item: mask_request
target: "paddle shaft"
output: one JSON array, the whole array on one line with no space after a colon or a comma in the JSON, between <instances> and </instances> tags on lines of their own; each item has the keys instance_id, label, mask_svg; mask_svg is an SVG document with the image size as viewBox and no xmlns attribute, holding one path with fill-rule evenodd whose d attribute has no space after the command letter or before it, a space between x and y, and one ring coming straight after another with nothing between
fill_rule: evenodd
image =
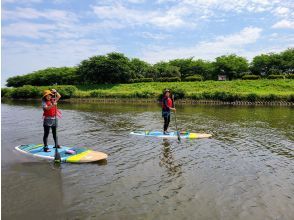
<instances>
[{"instance_id":1,"label":"paddle shaft","mask_svg":"<svg viewBox=\"0 0 294 220\"><path fill-rule=\"evenodd\" d=\"M179 142L181 141L180 133L179 132L177 126L176 114L176 110L174 113L175 119L175 124L178 138ZM174 95L172 96L173 106L175 109Z\"/></svg>"},{"instance_id":2,"label":"paddle shaft","mask_svg":"<svg viewBox=\"0 0 294 220\"><path fill-rule=\"evenodd\" d=\"M57 104L55 107L55 118L56 136L55 145L55 149L54 162L56 163L60 163L61 161L61 157L58 151L58 143L57 128ZM55 92L55 95L54 102L56 102L56 93L58 92Z\"/></svg>"}]
</instances>

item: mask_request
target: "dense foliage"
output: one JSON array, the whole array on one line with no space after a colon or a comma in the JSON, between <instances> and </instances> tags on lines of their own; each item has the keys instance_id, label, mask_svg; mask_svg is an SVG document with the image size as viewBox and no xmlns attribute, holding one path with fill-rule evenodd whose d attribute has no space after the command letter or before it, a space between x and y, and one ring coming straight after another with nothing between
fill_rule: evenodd
<instances>
[{"instance_id":1,"label":"dense foliage","mask_svg":"<svg viewBox=\"0 0 294 220\"><path fill-rule=\"evenodd\" d=\"M192 58L171 60L168 62L159 62L153 65L150 64L137 58L130 59L123 54L119 53L110 53L106 55L93 56L83 61L76 67L49 68L41 70L21 76L10 77L7 81L7 87L20 87L24 85L43 86L47 86L55 84L62 85L108 84L123 83L146 82L157 82L193 81L202 80L217 80L218 75L226 75L228 80L237 79L257 79L261 77L270 79L285 78L289 78L293 79L294 67L294 47L279 53L262 54L254 57L250 64L244 57L238 56L234 54L226 55L218 57L212 62L199 59L195 60ZM257 77L251 76L256 75Z\"/></svg>"}]
</instances>

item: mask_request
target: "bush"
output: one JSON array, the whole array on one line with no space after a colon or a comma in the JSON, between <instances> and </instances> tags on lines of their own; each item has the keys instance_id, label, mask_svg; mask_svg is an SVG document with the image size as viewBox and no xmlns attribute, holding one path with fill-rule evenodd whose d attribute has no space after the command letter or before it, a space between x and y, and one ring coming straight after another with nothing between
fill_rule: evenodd
<instances>
[{"instance_id":1,"label":"bush","mask_svg":"<svg viewBox=\"0 0 294 220\"><path fill-rule=\"evenodd\" d=\"M190 98L194 100L199 100L203 99L202 94L200 93L193 93L189 95L189 99Z\"/></svg>"},{"instance_id":2,"label":"bush","mask_svg":"<svg viewBox=\"0 0 294 220\"><path fill-rule=\"evenodd\" d=\"M213 99L222 101L227 102L231 102L242 99L239 97L238 96L238 95L226 92L216 92L214 93L213 93L212 97Z\"/></svg>"},{"instance_id":3,"label":"bush","mask_svg":"<svg viewBox=\"0 0 294 220\"><path fill-rule=\"evenodd\" d=\"M130 83L134 83L147 82L153 82L153 78L142 78L138 79L132 79L131 78Z\"/></svg>"},{"instance_id":4,"label":"bush","mask_svg":"<svg viewBox=\"0 0 294 220\"><path fill-rule=\"evenodd\" d=\"M241 78L244 80L255 80L260 79L260 76L256 75L245 75Z\"/></svg>"},{"instance_id":5,"label":"bush","mask_svg":"<svg viewBox=\"0 0 294 220\"><path fill-rule=\"evenodd\" d=\"M11 95L12 98L17 98L15 99L22 98L34 98L41 97L42 95L42 91L36 87L28 85L24 85L26 86L19 87L13 90L12 94Z\"/></svg>"},{"instance_id":6,"label":"bush","mask_svg":"<svg viewBox=\"0 0 294 220\"><path fill-rule=\"evenodd\" d=\"M246 98L247 101L253 102L257 101L258 97L257 94L253 93L251 93L247 95Z\"/></svg>"},{"instance_id":7,"label":"bush","mask_svg":"<svg viewBox=\"0 0 294 220\"><path fill-rule=\"evenodd\" d=\"M185 77L183 81L202 81L203 79L204 78L200 75L193 75L191 76Z\"/></svg>"},{"instance_id":8,"label":"bush","mask_svg":"<svg viewBox=\"0 0 294 220\"><path fill-rule=\"evenodd\" d=\"M285 76L283 75L270 75L269 74L268 79L284 79Z\"/></svg>"},{"instance_id":9,"label":"bush","mask_svg":"<svg viewBox=\"0 0 294 220\"><path fill-rule=\"evenodd\" d=\"M62 99L71 98L77 90L78 89L74 86L54 86L55 89L59 92L62 97L61 97Z\"/></svg>"},{"instance_id":10,"label":"bush","mask_svg":"<svg viewBox=\"0 0 294 220\"><path fill-rule=\"evenodd\" d=\"M287 101L292 102L294 102L294 94L290 94L287 98Z\"/></svg>"},{"instance_id":11,"label":"bush","mask_svg":"<svg viewBox=\"0 0 294 220\"><path fill-rule=\"evenodd\" d=\"M269 94L269 95L264 96L261 98L265 101L275 101L282 100L280 99L282 98L277 95L273 94Z\"/></svg>"},{"instance_id":12,"label":"bush","mask_svg":"<svg viewBox=\"0 0 294 220\"><path fill-rule=\"evenodd\" d=\"M294 74L288 74L287 73L286 78L290 79L294 79Z\"/></svg>"},{"instance_id":13,"label":"bush","mask_svg":"<svg viewBox=\"0 0 294 220\"><path fill-rule=\"evenodd\" d=\"M150 98L155 96L155 93L154 92L146 91L139 91L141 92L136 92L135 95L135 97L142 98Z\"/></svg>"},{"instance_id":14,"label":"bush","mask_svg":"<svg viewBox=\"0 0 294 220\"><path fill-rule=\"evenodd\" d=\"M7 98L11 97L13 90L12 88L1 88L1 97L3 97Z\"/></svg>"},{"instance_id":15,"label":"bush","mask_svg":"<svg viewBox=\"0 0 294 220\"><path fill-rule=\"evenodd\" d=\"M159 78L155 81L164 82L180 82L181 81L180 77L161 77L163 78Z\"/></svg>"},{"instance_id":16,"label":"bush","mask_svg":"<svg viewBox=\"0 0 294 220\"><path fill-rule=\"evenodd\" d=\"M77 89L75 86L62 86L42 87L37 87L29 85L25 85L25 86L15 88L10 91L11 95L9 96L11 97L15 99L28 98L41 98L44 90L49 89L55 88L60 94L62 97L62 99L64 99L72 97ZM4 96L8 96L6 92L6 95Z\"/></svg>"},{"instance_id":17,"label":"bush","mask_svg":"<svg viewBox=\"0 0 294 220\"><path fill-rule=\"evenodd\" d=\"M103 93L101 91L95 90L90 92L90 97L103 97Z\"/></svg>"}]
</instances>

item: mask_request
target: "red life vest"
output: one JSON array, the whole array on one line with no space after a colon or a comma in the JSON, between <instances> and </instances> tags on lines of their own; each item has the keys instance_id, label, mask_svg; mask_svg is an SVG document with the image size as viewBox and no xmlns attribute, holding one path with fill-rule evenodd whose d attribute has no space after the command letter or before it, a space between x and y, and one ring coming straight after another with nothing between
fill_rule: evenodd
<instances>
[{"instance_id":1,"label":"red life vest","mask_svg":"<svg viewBox=\"0 0 294 220\"><path fill-rule=\"evenodd\" d=\"M165 111L169 111L169 108L173 107L172 106L172 102L171 98L169 98L165 96L164 95L162 102L162 110Z\"/></svg>"},{"instance_id":2,"label":"red life vest","mask_svg":"<svg viewBox=\"0 0 294 220\"><path fill-rule=\"evenodd\" d=\"M48 110L45 110L44 108L43 117L53 117L57 116L60 117L61 113L57 108L57 106L54 106ZM45 102L46 104L46 106L50 106L53 105L54 99L52 99L50 100Z\"/></svg>"}]
</instances>

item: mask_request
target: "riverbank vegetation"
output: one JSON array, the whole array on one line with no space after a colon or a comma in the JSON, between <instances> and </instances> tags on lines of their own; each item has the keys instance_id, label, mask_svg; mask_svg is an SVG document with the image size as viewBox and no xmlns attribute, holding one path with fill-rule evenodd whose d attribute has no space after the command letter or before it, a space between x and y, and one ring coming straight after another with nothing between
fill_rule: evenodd
<instances>
[{"instance_id":1,"label":"riverbank vegetation","mask_svg":"<svg viewBox=\"0 0 294 220\"><path fill-rule=\"evenodd\" d=\"M217 100L230 102L237 101L248 101L252 102L259 101L283 101L294 102L294 80L288 79L281 79L273 80L264 79L260 80L243 80L221 81L184 82L151 82L124 84L103 84L81 85L45 86L32 86L28 85L15 88L2 88L2 98L26 99L29 98L40 98L44 89L56 88L61 94L63 99L70 98L151 98L155 100L160 98L160 97L164 88L170 88L174 93L176 99L210 100Z\"/></svg>"},{"instance_id":2,"label":"riverbank vegetation","mask_svg":"<svg viewBox=\"0 0 294 220\"><path fill-rule=\"evenodd\" d=\"M25 75L11 77L7 79L7 87L21 87L25 85L40 86L49 86L53 84L64 85L81 85L104 84L111 84L106 86L112 87L112 84L125 84L135 83L135 87L141 82L176 82L185 81L187 82L196 81L217 80L219 75L225 76L229 80L241 79L244 80L256 80L265 78L274 79L294 78L294 48L290 48L280 53L262 54L254 57L250 64L246 58L232 54L218 57L213 61L207 61L199 59L190 58L184 59L177 59L164 62L159 62L153 65L150 64L137 58L130 59L123 54L119 53L110 53L106 55L93 56L83 61L75 67L66 67L56 68L54 67L36 71ZM146 86L151 86L154 84L140 84ZM207 85L214 84L209 81Z\"/></svg>"}]
</instances>

